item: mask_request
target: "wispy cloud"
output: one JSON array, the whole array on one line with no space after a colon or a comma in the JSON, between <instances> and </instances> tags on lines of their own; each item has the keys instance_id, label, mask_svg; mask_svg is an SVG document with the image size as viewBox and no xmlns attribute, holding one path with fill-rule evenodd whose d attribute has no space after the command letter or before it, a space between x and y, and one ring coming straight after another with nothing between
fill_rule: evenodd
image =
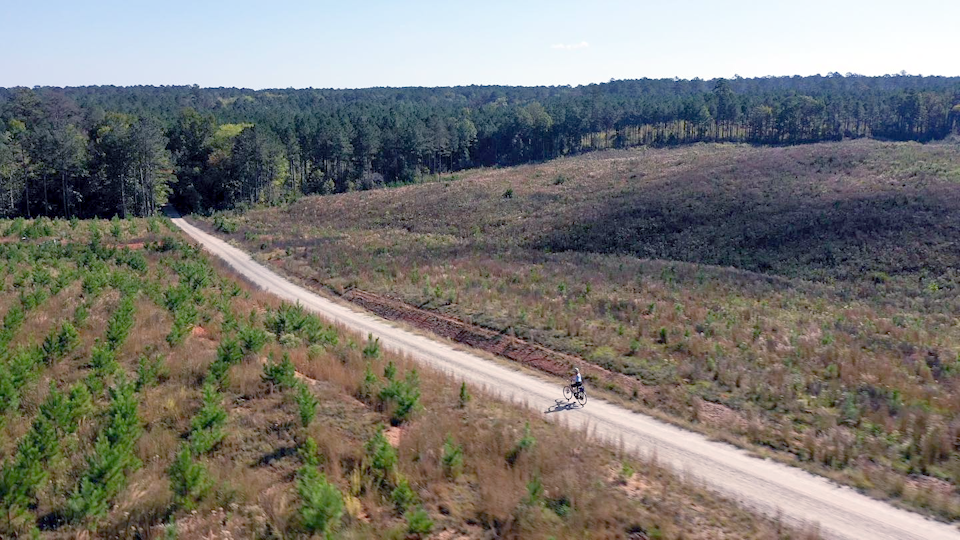
<instances>
[{"instance_id":1,"label":"wispy cloud","mask_svg":"<svg viewBox=\"0 0 960 540\"><path fill-rule=\"evenodd\" d=\"M555 44L551 46L552 49L563 50L571 50L584 49L590 46L588 42L582 41L583 42L572 44Z\"/></svg>"}]
</instances>

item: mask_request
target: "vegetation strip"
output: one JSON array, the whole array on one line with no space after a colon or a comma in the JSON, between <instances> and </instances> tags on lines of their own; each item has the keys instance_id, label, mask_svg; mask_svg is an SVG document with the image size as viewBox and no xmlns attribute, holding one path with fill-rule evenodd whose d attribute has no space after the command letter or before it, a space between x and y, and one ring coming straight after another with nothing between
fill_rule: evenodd
<instances>
[{"instance_id":1,"label":"vegetation strip","mask_svg":"<svg viewBox=\"0 0 960 540\"><path fill-rule=\"evenodd\" d=\"M655 440L658 456L669 456L669 462L699 476L713 478L712 485L769 510L773 500L787 492L782 508L794 521L814 516L830 534L896 538L910 537L922 530L918 537L955 538L955 531L950 527L932 522L909 512L898 511L883 503L848 491L839 491L824 480L791 468L752 458L726 445L708 441L699 436L601 402L591 402L590 409L565 418L574 425L585 425L591 417L600 416L603 420L596 429L613 438L620 437L631 447L647 447ZM224 259L228 265L274 293L327 314L339 323L364 332L376 332L387 347L415 356L419 360L479 384L496 381L496 388L509 394L545 402L555 400L558 387L524 376L506 368L383 323L378 319L324 299L293 284L252 261L248 254L200 231L182 220L174 220L177 224L201 241L205 247ZM762 474L764 484L775 485L775 490L758 492L756 484L745 477ZM852 507L870 509L853 514ZM851 525L854 514L857 518L857 525ZM842 499L853 498L847 505Z\"/></svg>"},{"instance_id":2,"label":"vegetation strip","mask_svg":"<svg viewBox=\"0 0 960 540\"><path fill-rule=\"evenodd\" d=\"M577 435L450 379L386 351L377 339L351 335L326 324L302 307L237 284L161 220L70 221L44 220L0 223L0 230L17 229L0 247L8 257L0 270L0 304L4 305L6 347L0 354L0 426L0 536L182 537L295 538L324 534L358 538L419 538L434 534L515 537L596 533L671 538L701 533L749 538L814 538L746 511L678 478L658 466L582 441L574 454L559 461L553 453ZM602 471L594 483L576 481L581 470Z\"/></svg>"}]
</instances>

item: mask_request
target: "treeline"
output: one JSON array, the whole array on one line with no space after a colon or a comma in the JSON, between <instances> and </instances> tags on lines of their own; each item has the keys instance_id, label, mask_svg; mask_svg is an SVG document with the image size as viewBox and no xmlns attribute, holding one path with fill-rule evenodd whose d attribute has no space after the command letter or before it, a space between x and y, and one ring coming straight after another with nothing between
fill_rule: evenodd
<instances>
[{"instance_id":1,"label":"treeline","mask_svg":"<svg viewBox=\"0 0 960 540\"><path fill-rule=\"evenodd\" d=\"M827 76L700 80L629 80L577 87L534 87L378 88L359 90L253 90L187 87L0 88L0 215L99 216L149 215L169 199L186 210L204 210L280 201L310 193L333 193L417 181L425 176L477 166L511 165L604 148L714 141L790 144L863 137L925 141L941 139L960 129L960 78L907 76L867 77L834 73Z\"/></svg>"}]
</instances>

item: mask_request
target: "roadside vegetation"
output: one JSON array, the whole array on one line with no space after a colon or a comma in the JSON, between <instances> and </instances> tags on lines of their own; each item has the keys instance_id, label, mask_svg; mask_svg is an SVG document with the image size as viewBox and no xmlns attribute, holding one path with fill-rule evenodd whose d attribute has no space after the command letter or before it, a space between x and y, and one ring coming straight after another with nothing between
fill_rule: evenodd
<instances>
[{"instance_id":1,"label":"roadside vegetation","mask_svg":"<svg viewBox=\"0 0 960 540\"><path fill-rule=\"evenodd\" d=\"M960 517L960 329L957 325L960 251L956 243L960 221L960 146L854 141L779 148L700 144L679 149L612 151L507 169L470 171L426 185L303 199L286 207L218 214L205 222L276 268L335 294L361 289L573 355L598 368L586 378L634 405L883 496L952 520ZM599 370L625 376L618 380L596 376Z\"/></svg>"},{"instance_id":2,"label":"roadside vegetation","mask_svg":"<svg viewBox=\"0 0 960 540\"><path fill-rule=\"evenodd\" d=\"M473 389L384 352L375 339L345 334L301 309L239 284L174 231L170 222L157 218L103 221L14 220L0 223L0 537L198 538L203 537L270 538L324 537L359 538L494 537L813 538L816 531L798 532L747 512L651 463L590 443L584 433L567 431L532 412L473 393Z\"/></svg>"}]
</instances>

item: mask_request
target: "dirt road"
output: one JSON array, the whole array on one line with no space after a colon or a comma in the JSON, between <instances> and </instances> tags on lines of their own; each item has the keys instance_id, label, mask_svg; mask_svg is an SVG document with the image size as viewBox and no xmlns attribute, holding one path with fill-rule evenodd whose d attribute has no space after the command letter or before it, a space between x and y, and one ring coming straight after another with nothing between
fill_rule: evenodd
<instances>
[{"instance_id":1,"label":"dirt road","mask_svg":"<svg viewBox=\"0 0 960 540\"><path fill-rule=\"evenodd\" d=\"M386 321L335 303L290 282L256 262L246 253L200 230L174 215L175 224L247 279L279 297L303 306L348 329L378 337L386 349L399 352L475 385L487 387L505 398L523 402L544 412L548 418L561 420L574 428L582 428L591 435L648 456L655 453L659 462L668 464L689 477L697 478L718 492L771 515L779 514L785 522L797 526L817 524L825 538L877 540L911 540L960 539L958 529L891 506L797 469L766 460L757 459L730 445L714 442L695 434L594 398L583 409L558 406L562 382L550 383L391 325Z\"/></svg>"}]
</instances>

